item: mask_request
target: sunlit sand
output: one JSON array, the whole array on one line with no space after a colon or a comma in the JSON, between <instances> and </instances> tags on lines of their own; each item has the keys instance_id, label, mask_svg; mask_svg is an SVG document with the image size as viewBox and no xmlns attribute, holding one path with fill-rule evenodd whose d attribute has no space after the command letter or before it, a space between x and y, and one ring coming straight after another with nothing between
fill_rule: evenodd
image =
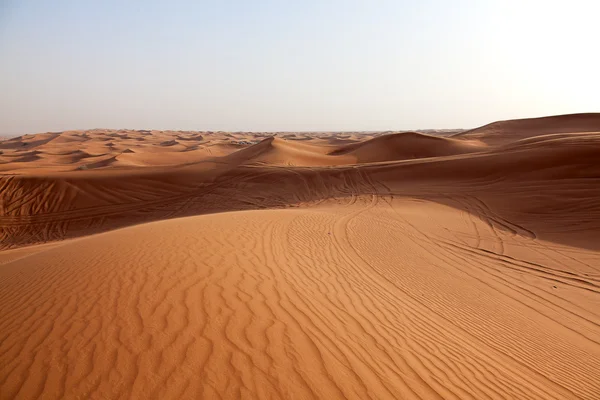
<instances>
[{"instance_id":1,"label":"sunlit sand","mask_svg":"<svg viewBox=\"0 0 600 400\"><path fill-rule=\"evenodd\" d=\"M0 398L178 398L526 399L599 399L600 383L600 114L582 114L529 120L502 121L457 134L404 132L378 133L252 133L90 130L26 135L0 143Z\"/></svg>"}]
</instances>

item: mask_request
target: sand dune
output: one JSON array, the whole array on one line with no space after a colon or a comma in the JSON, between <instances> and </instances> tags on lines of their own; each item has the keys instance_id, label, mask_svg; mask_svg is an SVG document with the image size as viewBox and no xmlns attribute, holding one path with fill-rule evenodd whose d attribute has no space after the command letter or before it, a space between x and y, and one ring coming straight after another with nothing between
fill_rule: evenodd
<instances>
[{"instance_id":1,"label":"sand dune","mask_svg":"<svg viewBox=\"0 0 600 400\"><path fill-rule=\"evenodd\" d=\"M449 137L418 133L246 133L109 130L28 135L0 143L0 378L0 398L175 398L530 399L597 399L600 387L600 128L595 130L593 114L501 122Z\"/></svg>"},{"instance_id":2,"label":"sand dune","mask_svg":"<svg viewBox=\"0 0 600 400\"><path fill-rule=\"evenodd\" d=\"M505 144L513 141L541 135L560 133L591 132L600 132L600 113L588 113L586 114L573 114L536 118L501 121L496 122L471 130L456 134L454 138L481 140L488 144L496 145L501 144Z\"/></svg>"},{"instance_id":3,"label":"sand dune","mask_svg":"<svg viewBox=\"0 0 600 400\"><path fill-rule=\"evenodd\" d=\"M365 163L400 160L445 156L476 152L485 150L485 146L476 141L459 140L422 134L414 132L404 132L402 133L392 134L381 136L362 142L350 144L340 148L330 153L332 155L350 155L354 157L357 163Z\"/></svg>"},{"instance_id":4,"label":"sand dune","mask_svg":"<svg viewBox=\"0 0 600 400\"><path fill-rule=\"evenodd\" d=\"M41 152L37 150L32 150L34 151L16 152L12 154L4 154L5 159L9 162L19 163L22 162L29 162L39 160Z\"/></svg>"},{"instance_id":5,"label":"sand dune","mask_svg":"<svg viewBox=\"0 0 600 400\"><path fill-rule=\"evenodd\" d=\"M0 149L14 150L19 151L30 151L30 150L46 144L52 141L58 137L61 133L45 133L47 134L28 135L24 135L16 138L12 138L4 141L0 141Z\"/></svg>"},{"instance_id":6,"label":"sand dune","mask_svg":"<svg viewBox=\"0 0 600 400\"><path fill-rule=\"evenodd\" d=\"M322 146L317 146L279 138L272 137L263 140L256 144L231 154L227 158L228 161L240 163L255 163L275 165L306 166L321 166L345 164L350 164L354 160L350 157L340 158L336 159L327 155L327 148Z\"/></svg>"}]
</instances>

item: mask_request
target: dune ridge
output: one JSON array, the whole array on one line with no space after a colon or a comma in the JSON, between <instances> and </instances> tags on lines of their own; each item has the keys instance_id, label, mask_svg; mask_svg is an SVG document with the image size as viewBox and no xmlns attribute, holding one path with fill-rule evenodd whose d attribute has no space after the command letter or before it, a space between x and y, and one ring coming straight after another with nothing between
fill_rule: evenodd
<instances>
[{"instance_id":1,"label":"dune ridge","mask_svg":"<svg viewBox=\"0 0 600 400\"><path fill-rule=\"evenodd\" d=\"M110 130L75 131L25 136L0 143L0 335L0 398L191 398L458 399L467 398L596 399L600 389L600 190L600 132L594 130L595 116L585 115L502 122L449 137L447 132L325 133L242 133Z\"/></svg>"}]
</instances>

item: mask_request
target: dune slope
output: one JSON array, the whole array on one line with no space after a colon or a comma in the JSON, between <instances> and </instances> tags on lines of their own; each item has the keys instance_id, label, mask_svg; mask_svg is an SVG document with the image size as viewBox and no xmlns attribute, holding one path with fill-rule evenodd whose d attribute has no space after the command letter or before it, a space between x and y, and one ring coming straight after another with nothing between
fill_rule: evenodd
<instances>
[{"instance_id":1,"label":"dune slope","mask_svg":"<svg viewBox=\"0 0 600 400\"><path fill-rule=\"evenodd\" d=\"M304 143L300 141L283 139L274 137L269 137L254 145L238 151L228 156L227 161L231 162L276 165L299 166L327 166L345 164L350 164L354 162L353 157L343 157L335 158L327 155L328 148Z\"/></svg>"},{"instance_id":2,"label":"dune slope","mask_svg":"<svg viewBox=\"0 0 600 400\"><path fill-rule=\"evenodd\" d=\"M561 133L590 132L600 132L600 113L588 113L584 114L573 114L535 118L499 121L471 130L459 133L452 136L455 138L480 140L491 145L497 145L506 144L518 140L541 135Z\"/></svg>"},{"instance_id":3,"label":"dune slope","mask_svg":"<svg viewBox=\"0 0 600 400\"><path fill-rule=\"evenodd\" d=\"M356 163L365 163L389 161L435 157L470 153L485 150L484 146L477 142L473 142L456 140L451 138L439 137L413 132L405 132L401 133L379 136L363 142L349 144L333 151L329 154L338 156L342 155L354 157Z\"/></svg>"},{"instance_id":4,"label":"dune slope","mask_svg":"<svg viewBox=\"0 0 600 400\"><path fill-rule=\"evenodd\" d=\"M373 196L301 210L253 211L188 218L142 225L70 242L4 264L0 270L2 339L0 381L4 397L34 398L44 393L56 397L217 398L477 398L501 396L507 398L593 398L599 392L600 348L598 341L600 257L592 253L499 231L477 218L470 218L450 207L408 200L396 202ZM578 256L588 274L570 271L562 262ZM552 262L537 254L519 254L521 245L554 254ZM501 241L504 253L485 250L486 242L495 247Z\"/></svg>"}]
</instances>

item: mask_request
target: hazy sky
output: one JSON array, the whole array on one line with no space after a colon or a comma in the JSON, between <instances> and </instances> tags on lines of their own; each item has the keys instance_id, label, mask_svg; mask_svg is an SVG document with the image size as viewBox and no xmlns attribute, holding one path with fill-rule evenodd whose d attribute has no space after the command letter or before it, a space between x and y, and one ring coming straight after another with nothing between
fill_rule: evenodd
<instances>
[{"instance_id":1,"label":"hazy sky","mask_svg":"<svg viewBox=\"0 0 600 400\"><path fill-rule=\"evenodd\" d=\"M309 0L119 1L0 0L0 135L101 127L106 128L225 130L371 130L474 127L494 120L600 110L600 60L599 1L505 0L453 0L396 1Z\"/></svg>"}]
</instances>

